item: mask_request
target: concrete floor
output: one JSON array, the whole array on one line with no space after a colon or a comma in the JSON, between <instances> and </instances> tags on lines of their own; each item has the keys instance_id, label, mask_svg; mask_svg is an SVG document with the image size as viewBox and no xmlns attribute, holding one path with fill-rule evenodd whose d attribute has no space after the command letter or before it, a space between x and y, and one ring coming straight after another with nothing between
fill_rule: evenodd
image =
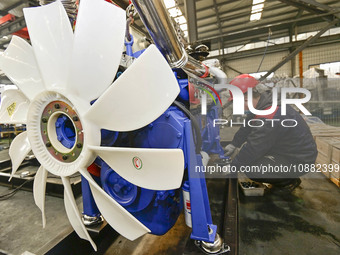
<instances>
[{"instance_id":1,"label":"concrete floor","mask_svg":"<svg viewBox=\"0 0 340 255\"><path fill-rule=\"evenodd\" d=\"M8 200L0 201L0 210L1 214L0 227L0 253L18 255L26 251L36 253L41 248L60 234L66 231L71 231L71 226L68 221L64 207L63 199L49 196L46 197L46 214L47 222L45 230L42 227L41 212L35 204L33 198L32 192L24 191L21 190ZM0 195L9 192L9 188L0 186Z\"/></svg>"},{"instance_id":2,"label":"concrete floor","mask_svg":"<svg viewBox=\"0 0 340 255\"><path fill-rule=\"evenodd\" d=\"M239 212L239 255L297 255L318 255L322 254L333 255L340 255L340 189L321 175L317 179L303 178L301 186L289 195L267 194L262 197L246 197L240 193ZM133 242L121 237L107 250L106 255L131 254L164 254L168 255L187 254L199 254L192 251L192 245L190 245L190 251L186 250L184 244L189 241L190 230L185 225L181 216L174 228L162 237L147 235ZM212 214L214 223L220 227L223 216L223 205L222 200L224 196L221 192L224 188L224 182L220 179L211 179L207 180Z\"/></svg>"},{"instance_id":3,"label":"concrete floor","mask_svg":"<svg viewBox=\"0 0 340 255\"><path fill-rule=\"evenodd\" d=\"M303 178L302 186L289 195L283 195L267 194L263 197L244 197L241 193L239 207L240 218L239 225L240 255L251 255L255 254L314 255L318 254L336 255L340 254L340 189L321 175L319 179ZM16 195L8 200L0 201L0 209L2 217L0 224L0 253L17 255L27 251L35 253L52 240L57 238L60 234L72 230L65 213L63 199L47 196L46 201L46 208L47 224L46 229L42 229L41 216L39 209L34 205L32 192L19 191ZM183 254L184 249L191 231L185 224L183 215L181 215L174 228L165 235L160 237L151 235L146 235L132 242L119 236L104 254L122 254L126 255L135 254ZM223 179L208 179L208 186L214 224L220 225L223 214ZM0 194L7 192L8 188L0 186ZM81 205L81 200L77 199L79 206Z\"/></svg>"},{"instance_id":4,"label":"concrete floor","mask_svg":"<svg viewBox=\"0 0 340 255\"><path fill-rule=\"evenodd\" d=\"M246 197L240 194L240 202L239 206L240 218L240 255L262 254L309 255L318 255L323 254L332 255L336 255L340 254L340 189L320 174L319 178L308 178L308 176L302 178L302 184L292 194L284 195L267 194L262 197Z\"/></svg>"}]
</instances>

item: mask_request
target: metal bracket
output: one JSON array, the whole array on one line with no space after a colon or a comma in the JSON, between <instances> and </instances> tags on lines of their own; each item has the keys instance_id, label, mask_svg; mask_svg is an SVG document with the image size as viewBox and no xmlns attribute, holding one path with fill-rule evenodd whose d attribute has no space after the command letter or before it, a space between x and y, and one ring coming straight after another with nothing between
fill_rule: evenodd
<instances>
[{"instance_id":1,"label":"metal bracket","mask_svg":"<svg viewBox=\"0 0 340 255\"><path fill-rule=\"evenodd\" d=\"M187 157L188 170L188 174L190 190L191 209L192 219L192 228L191 239L203 241L213 243L215 240L217 226L213 225L210 208L209 201L205 179L204 173L195 171L196 166L202 166L202 159L200 154L196 154L195 150L195 146L191 130L191 124L190 120L185 122L186 144L186 149L187 153L185 154Z\"/></svg>"},{"instance_id":2,"label":"metal bracket","mask_svg":"<svg viewBox=\"0 0 340 255\"><path fill-rule=\"evenodd\" d=\"M231 251L230 246L226 245L228 244L223 244L220 250L220 251L213 253L211 253L206 250L202 247L202 243L204 242L200 241L197 241L197 240L193 243L195 243L196 247L198 247L200 251L204 253L205 254L211 255L212 254L216 255L225 254L229 253Z\"/></svg>"}]
</instances>

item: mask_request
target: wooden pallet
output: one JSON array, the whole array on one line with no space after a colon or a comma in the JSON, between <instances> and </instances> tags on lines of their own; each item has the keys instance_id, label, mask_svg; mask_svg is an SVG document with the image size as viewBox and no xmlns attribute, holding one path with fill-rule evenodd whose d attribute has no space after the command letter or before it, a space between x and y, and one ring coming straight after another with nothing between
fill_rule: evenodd
<instances>
[{"instance_id":1,"label":"wooden pallet","mask_svg":"<svg viewBox=\"0 0 340 255\"><path fill-rule=\"evenodd\" d=\"M316 143L318 151L318 155L316 160L316 164L322 164L328 167L323 167L323 171L324 175L328 178L335 184L340 188L340 172L332 170L331 168L335 169L340 167L340 128L331 126L324 124L309 124L314 139Z\"/></svg>"},{"instance_id":2,"label":"wooden pallet","mask_svg":"<svg viewBox=\"0 0 340 255\"><path fill-rule=\"evenodd\" d=\"M338 178L330 178L330 179L333 183L339 187L340 187L340 179Z\"/></svg>"},{"instance_id":3,"label":"wooden pallet","mask_svg":"<svg viewBox=\"0 0 340 255\"><path fill-rule=\"evenodd\" d=\"M314 139L316 139L316 137L339 137L340 139L340 129L339 127L335 127L324 124L310 124L309 126L310 128Z\"/></svg>"}]
</instances>

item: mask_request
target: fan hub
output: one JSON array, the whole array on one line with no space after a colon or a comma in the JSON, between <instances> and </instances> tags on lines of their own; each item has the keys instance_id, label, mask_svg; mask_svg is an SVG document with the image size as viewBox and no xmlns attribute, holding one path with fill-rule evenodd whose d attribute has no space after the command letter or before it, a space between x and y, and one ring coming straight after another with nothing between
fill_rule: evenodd
<instances>
[{"instance_id":1,"label":"fan hub","mask_svg":"<svg viewBox=\"0 0 340 255\"><path fill-rule=\"evenodd\" d=\"M100 145L100 129L82 118L83 114L88 110L90 104L77 98L73 100L57 92L45 91L36 96L30 105L28 113L27 131L31 146L34 153L41 165L50 172L56 175L63 176L69 176L75 173L81 168L87 168L94 160L96 156L92 151L88 149L88 144L96 146Z\"/></svg>"},{"instance_id":2,"label":"fan hub","mask_svg":"<svg viewBox=\"0 0 340 255\"><path fill-rule=\"evenodd\" d=\"M82 150L84 141L83 129L82 124L77 113L74 109L74 107L63 101L58 100L50 102L44 109L40 121L41 134L44 144L51 155L58 160L62 162L73 162L78 158Z\"/></svg>"}]
</instances>

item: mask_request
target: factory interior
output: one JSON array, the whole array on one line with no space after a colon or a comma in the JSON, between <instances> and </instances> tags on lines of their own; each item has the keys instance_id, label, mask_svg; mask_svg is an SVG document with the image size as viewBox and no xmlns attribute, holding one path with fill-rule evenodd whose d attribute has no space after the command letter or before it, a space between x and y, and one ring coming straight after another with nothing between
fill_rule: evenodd
<instances>
[{"instance_id":1,"label":"factory interior","mask_svg":"<svg viewBox=\"0 0 340 255\"><path fill-rule=\"evenodd\" d=\"M198 255L202 254L229 255L340 255L340 0L21 0L0 0L0 255L81 255Z\"/></svg>"}]
</instances>

